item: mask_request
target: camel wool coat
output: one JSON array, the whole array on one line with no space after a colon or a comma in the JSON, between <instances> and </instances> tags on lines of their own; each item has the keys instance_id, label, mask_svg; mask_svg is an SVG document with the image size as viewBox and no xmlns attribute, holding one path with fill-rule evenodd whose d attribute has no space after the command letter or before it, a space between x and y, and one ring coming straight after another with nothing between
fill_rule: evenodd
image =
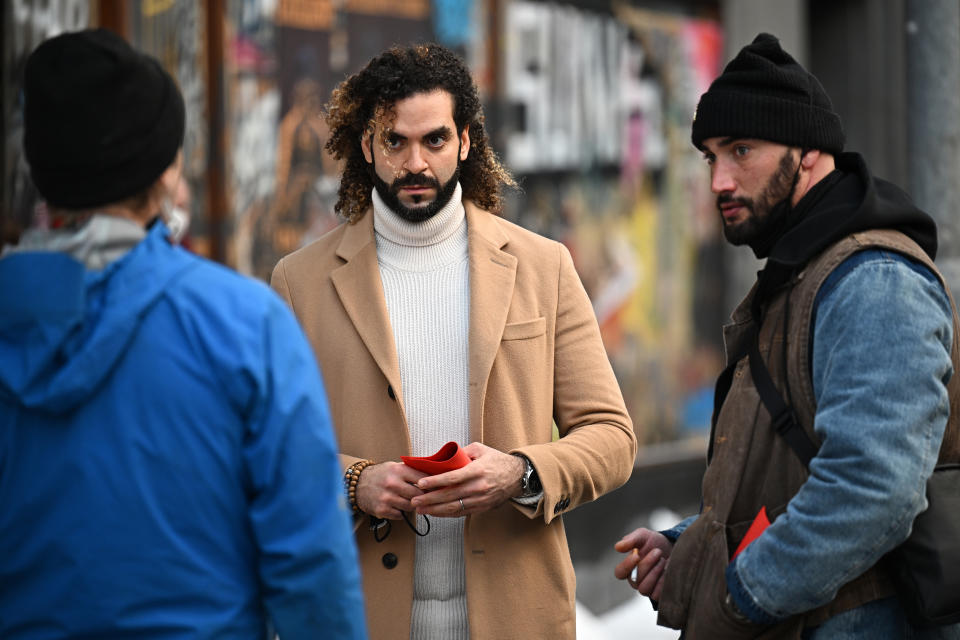
<instances>
[{"instance_id":1,"label":"camel wool coat","mask_svg":"<svg viewBox=\"0 0 960 640\"><path fill-rule=\"evenodd\" d=\"M468 231L470 304L469 329L469 414L471 439L501 451L522 453L531 460L543 485L543 498L534 509L509 501L491 511L465 516L464 551L469 624L473 640L516 638L575 638L575 578L560 515L624 484L632 472L637 445L632 425L602 343L593 310L565 246L523 229L464 201ZM379 273L371 210L357 222L343 225L278 262L270 283L290 304L312 344L323 373L344 469L357 460L396 461L411 450L404 409L399 365ZM415 536L402 521L393 522L390 536L377 543L365 517L357 519L357 535L370 637L377 640L409 638L412 601ZM559 429L560 440L551 441L554 421Z\"/></svg>"}]
</instances>

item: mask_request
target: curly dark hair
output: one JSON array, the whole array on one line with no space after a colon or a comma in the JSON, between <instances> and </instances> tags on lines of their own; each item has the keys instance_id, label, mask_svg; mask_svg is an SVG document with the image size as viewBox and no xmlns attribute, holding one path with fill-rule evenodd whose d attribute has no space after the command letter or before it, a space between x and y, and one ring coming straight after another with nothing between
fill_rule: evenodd
<instances>
[{"instance_id":1,"label":"curly dark hair","mask_svg":"<svg viewBox=\"0 0 960 640\"><path fill-rule=\"evenodd\" d=\"M333 92L324 114L330 129L330 136L324 148L337 159L345 160L335 211L352 223L360 219L371 204L371 194L374 184L360 145L361 136L372 135L376 118L390 112L395 103L416 94L442 89L453 97L454 107L453 118L459 135L469 124L470 152L460 167L460 181L463 191L463 197L494 213L501 213L503 204L502 185L517 186L510 172L503 166L490 146L478 93L467 66L455 53L440 45L426 44L407 47L392 47L371 60L362 70L343 81Z\"/></svg>"}]
</instances>

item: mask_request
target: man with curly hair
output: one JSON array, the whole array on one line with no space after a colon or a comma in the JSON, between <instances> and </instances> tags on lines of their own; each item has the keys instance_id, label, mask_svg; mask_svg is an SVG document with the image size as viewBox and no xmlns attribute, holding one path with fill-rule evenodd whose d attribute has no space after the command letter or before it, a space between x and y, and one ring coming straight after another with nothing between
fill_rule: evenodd
<instances>
[{"instance_id":1,"label":"man with curly hair","mask_svg":"<svg viewBox=\"0 0 960 640\"><path fill-rule=\"evenodd\" d=\"M625 483L632 470L637 440L601 341L596 319L566 248L501 219L502 186L516 184L490 148L477 92L465 63L446 48L428 45L387 50L335 89L326 114L331 136L326 147L344 166L336 209L348 222L278 263L271 283L291 305L307 333L326 376L348 494L355 513L371 638L463 639L575 637L575 580L560 515ZM430 475L400 462L401 456L427 456L449 442L459 443L468 460L465 466Z\"/></svg>"}]
</instances>

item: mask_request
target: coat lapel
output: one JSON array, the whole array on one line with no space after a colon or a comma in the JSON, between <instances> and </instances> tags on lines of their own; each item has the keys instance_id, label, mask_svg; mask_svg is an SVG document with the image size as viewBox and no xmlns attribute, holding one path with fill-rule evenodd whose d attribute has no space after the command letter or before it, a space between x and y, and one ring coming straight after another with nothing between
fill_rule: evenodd
<instances>
[{"instance_id":1,"label":"coat lapel","mask_svg":"<svg viewBox=\"0 0 960 640\"><path fill-rule=\"evenodd\" d=\"M464 201L467 219L469 243L470 312L470 362L469 367L471 440L483 442L482 407L488 378L495 357L498 352L512 297L516 275L517 257L501 250L509 238L499 226L495 217L468 201Z\"/></svg>"},{"instance_id":2,"label":"coat lapel","mask_svg":"<svg viewBox=\"0 0 960 640\"><path fill-rule=\"evenodd\" d=\"M369 210L356 224L348 225L337 249L337 255L347 262L331 272L331 279L336 291L350 319L368 350L393 389L398 400L402 403L402 393L398 358L380 275L373 229L373 213Z\"/></svg>"}]
</instances>

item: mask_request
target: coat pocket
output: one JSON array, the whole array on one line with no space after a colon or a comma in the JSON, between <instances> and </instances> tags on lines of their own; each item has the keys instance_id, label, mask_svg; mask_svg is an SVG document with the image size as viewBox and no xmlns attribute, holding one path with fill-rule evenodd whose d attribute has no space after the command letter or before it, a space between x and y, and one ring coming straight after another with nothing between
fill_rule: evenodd
<instances>
[{"instance_id":1,"label":"coat pocket","mask_svg":"<svg viewBox=\"0 0 960 640\"><path fill-rule=\"evenodd\" d=\"M532 320L508 324L504 326L504 330L502 336L502 341L517 340L524 340L538 337L544 334L546 330L546 321L544 317L540 317Z\"/></svg>"},{"instance_id":2,"label":"coat pocket","mask_svg":"<svg viewBox=\"0 0 960 640\"><path fill-rule=\"evenodd\" d=\"M669 569L666 573L658 611L658 625L681 630L686 625L691 608L691 601L694 586L698 583L702 568L702 559L706 545L700 543L707 535L711 523L707 515L701 514L676 541L671 552Z\"/></svg>"},{"instance_id":3,"label":"coat pocket","mask_svg":"<svg viewBox=\"0 0 960 640\"><path fill-rule=\"evenodd\" d=\"M702 568L691 594L691 604L684 637L688 640L744 640L765 637L769 637L770 627L742 622L735 617L725 601L727 593L725 574L729 556L729 549L727 527L722 523L714 521L710 523L702 559ZM780 638L800 637L798 634L772 636Z\"/></svg>"}]
</instances>

